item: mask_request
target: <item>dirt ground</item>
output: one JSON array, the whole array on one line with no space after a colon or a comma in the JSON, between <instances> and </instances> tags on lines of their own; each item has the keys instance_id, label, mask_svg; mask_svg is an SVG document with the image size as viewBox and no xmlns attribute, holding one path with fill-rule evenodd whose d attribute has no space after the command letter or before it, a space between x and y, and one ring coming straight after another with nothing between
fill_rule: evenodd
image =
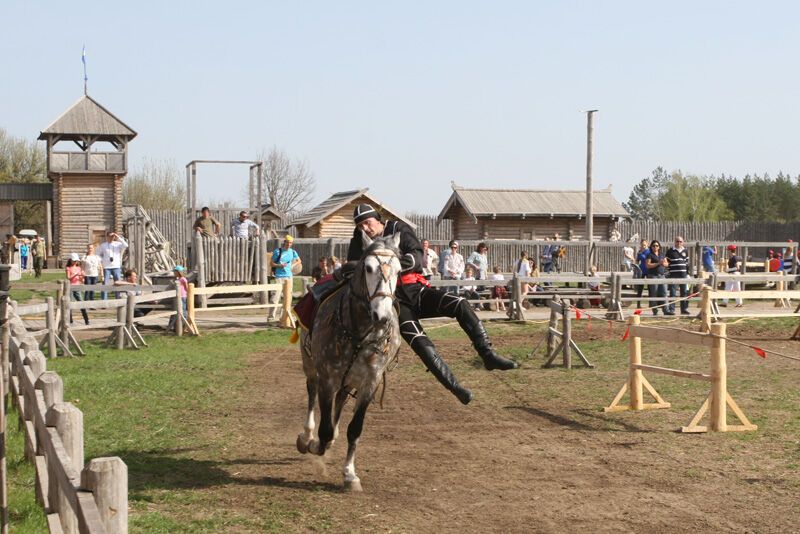
<instances>
[{"instance_id":1,"label":"dirt ground","mask_svg":"<svg viewBox=\"0 0 800 534\"><path fill-rule=\"evenodd\" d=\"M786 444L785 438L726 434L685 435L673 431L688 421L695 408L606 415L599 409L610 401L625 375L620 371L618 384L603 376L600 389L585 393L582 384L595 381L595 371L544 370L534 361L517 371L491 374L476 367L469 347L459 338L436 342L463 381L473 388L477 399L465 408L435 382L405 345L401 350L399 368L391 373L383 409L375 403L368 412L356 465L365 492L353 495L341 491L346 439L345 430L324 459L297 454L294 443L303 421L305 401L304 379L296 347L254 356L251 362L251 401L227 417L223 426L232 438L218 463L228 474L230 483L212 488L222 507L249 515L267 502L283 506L288 512L280 521L298 531L326 528L334 531L437 532L678 532L797 532L800 518L800 475L798 471L798 436ZM513 336L495 342L501 347L531 341ZM797 342L783 342L782 350L797 351ZM798 367L777 361L796 377ZM743 409L752 411L751 403L739 396Z\"/></svg>"}]
</instances>

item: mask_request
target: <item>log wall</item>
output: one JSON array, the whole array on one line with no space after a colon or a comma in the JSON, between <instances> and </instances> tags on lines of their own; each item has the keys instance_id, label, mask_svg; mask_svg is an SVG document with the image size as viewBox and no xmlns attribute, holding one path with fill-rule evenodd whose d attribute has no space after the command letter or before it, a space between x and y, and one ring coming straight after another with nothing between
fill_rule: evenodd
<instances>
[{"instance_id":1,"label":"log wall","mask_svg":"<svg viewBox=\"0 0 800 534\"><path fill-rule=\"evenodd\" d=\"M55 241L56 245L55 254L64 260L72 253L83 253L88 243L101 241L106 230L111 228L121 232L121 187L122 177L111 175L92 175L64 176L58 175L54 180Z\"/></svg>"}]
</instances>

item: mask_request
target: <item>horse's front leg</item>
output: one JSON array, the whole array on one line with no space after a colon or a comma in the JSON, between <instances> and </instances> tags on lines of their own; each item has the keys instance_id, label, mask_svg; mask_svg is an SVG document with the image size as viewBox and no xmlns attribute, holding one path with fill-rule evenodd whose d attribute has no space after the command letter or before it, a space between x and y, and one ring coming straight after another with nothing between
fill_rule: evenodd
<instances>
[{"instance_id":1,"label":"horse's front leg","mask_svg":"<svg viewBox=\"0 0 800 534\"><path fill-rule=\"evenodd\" d=\"M315 427L314 409L317 401L317 384L316 377L308 377L306 381L308 398L306 423L304 425L304 432L298 435L296 443L297 450L302 454L307 453L310 441L312 440Z\"/></svg>"},{"instance_id":2,"label":"horse's front leg","mask_svg":"<svg viewBox=\"0 0 800 534\"><path fill-rule=\"evenodd\" d=\"M338 391L335 398L334 411L334 417L333 421L334 429L333 441L337 440L339 433L339 423L343 409L349 396L349 388L344 387Z\"/></svg>"},{"instance_id":3,"label":"horse's front leg","mask_svg":"<svg viewBox=\"0 0 800 534\"><path fill-rule=\"evenodd\" d=\"M372 399L372 393L368 396L359 396L352 420L349 424L347 432L348 442L348 448L347 455L343 471L344 477L344 488L348 491L362 491L360 480L355 471L355 456L358 441L362 432L365 415L368 407Z\"/></svg>"},{"instance_id":4,"label":"horse's front leg","mask_svg":"<svg viewBox=\"0 0 800 534\"><path fill-rule=\"evenodd\" d=\"M308 445L308 451L317 455L323 455L332 442L334 434L333 415L334 388L328 383L322 381L318 383L318 401L320 412L320 417L318 433L318 439L310 441Z\"/></svg>"}]
</instances>

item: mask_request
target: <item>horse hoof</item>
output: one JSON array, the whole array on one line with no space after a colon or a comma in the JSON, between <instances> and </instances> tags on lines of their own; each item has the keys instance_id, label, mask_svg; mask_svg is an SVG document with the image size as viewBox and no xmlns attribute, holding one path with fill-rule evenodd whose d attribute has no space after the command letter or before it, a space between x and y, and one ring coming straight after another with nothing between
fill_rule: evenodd
<instances>
[{"instance_id":1,"label":"horse hoof","mask_svg":"<svg viewBox=\"0 0 800 534\"><path fill-rule=\"evenodd\" d=\"M308 452L309 445L304 439L304 434L299 434L296 441L296 446L299 453L304 454Z\"/></svg>"},{"instance_id":2,"label":"horse hoof","mask_svg":"<svg viewBox=\"0 0 800 534\"><path fill-rule=\"evenodd\" d=\"M355 478L357 479L351 480L344 480L344 487L345 491L350 492L362 492L363 490L359 479Z\"/></svg>"}]
</instances>

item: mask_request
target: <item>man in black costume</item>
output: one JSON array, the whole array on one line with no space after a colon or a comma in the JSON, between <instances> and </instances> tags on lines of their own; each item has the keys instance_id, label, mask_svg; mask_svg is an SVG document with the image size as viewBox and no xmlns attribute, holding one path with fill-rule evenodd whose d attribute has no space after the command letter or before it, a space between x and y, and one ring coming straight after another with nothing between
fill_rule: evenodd
<instances>
[{"instance_id":1,"label":"man in black costume","mask_svg":"<svg viewBox=\"0 0 800 534\"><path fill-rule=\"evenodd\" d=\"M430 286L422 273L422 245L412 228L404 222L397 220L383 222L379 213L370 204L360 204L355 208L354 217L356 228L348 250L348 261L360 260L363 252L362 231L371 238L400 234L401 270L396 295L399 305L399 319L401 335L441 384L450 391L465 405L473 399L472 391L460 385L446 363L437 353L434 345L423 330L420 319L443 316L455 318L469 337L488 370L505 370L518 368L517 362L499 356L493 349L486 330L467 301L462 297L444 292Z\"/></svg>"}]
</instances>

